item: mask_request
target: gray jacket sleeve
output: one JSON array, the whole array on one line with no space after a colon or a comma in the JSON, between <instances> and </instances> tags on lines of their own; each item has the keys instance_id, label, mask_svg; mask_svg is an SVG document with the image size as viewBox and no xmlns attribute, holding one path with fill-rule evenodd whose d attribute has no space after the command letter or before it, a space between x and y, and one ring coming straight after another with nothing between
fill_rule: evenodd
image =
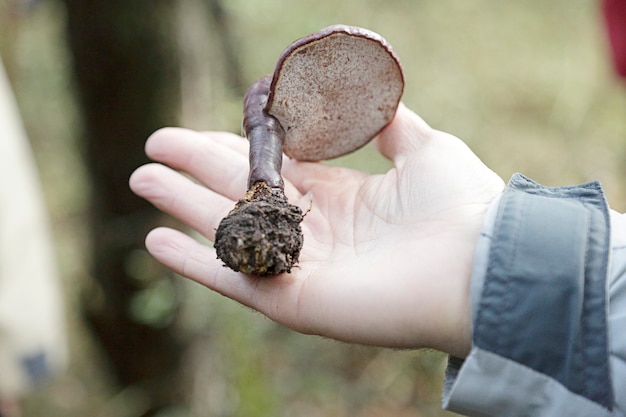
<instances>
[{"instance_id":1,"label":"gray jacket sleeve","mask_svg":"<svg viewBox=\"0 0 626 417\"><path fill-rule=\"evenodd\" d=\"M626 218L608 209L599 183L557 188L544 187L516 173L501 197L490 209L477 248L471 286L473 338L472 350L465 360L450 358L444 386L443 407L466 416L531 417L557 416L580 417L626 416Z\"/></svg>"}]
</instances>

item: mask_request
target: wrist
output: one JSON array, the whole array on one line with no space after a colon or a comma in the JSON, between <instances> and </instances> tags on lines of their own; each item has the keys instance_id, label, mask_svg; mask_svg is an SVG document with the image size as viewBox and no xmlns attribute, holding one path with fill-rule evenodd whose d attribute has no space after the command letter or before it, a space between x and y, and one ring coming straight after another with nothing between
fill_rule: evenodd
<instances>
[{"instance_id":1,"label":"wrist","mask_svg":"<svg viewBox=\"0 0 626 417\"><path fill-rule=\"evenodd\" d=\"M451 311L446 324L442 328L447 330L441 336L440 346L434 348L459 358L465 358L470 352L472 345L472 321L475 316L484 278L488 264L488 259L494 226L502 194L498 194L494 200L475 215L474 227L469 229L465 250L461 251L465 256L460 266L459 283L451 287L456 291L448 291L448 295L451 299Z\"/></svg>"},{"instance_id":2,"label":"wrist","mask_svg":"<svg viewBox=\"0 0 626 417\"><path fill-rule=\"evenodd\" d=\"M533 398L540 399L532 405L537 415L553 415L556 408L562 409L564 415L609 415L599 408L611 406L611 393L608 340L606 279L610 244L610 228L607 209L602 190L597 182L568 187L544 187L516 173L511 180L499 204L491 230L487 221L477 247L471 286L472 320L472 352L463 364L452 362L447 375L444 403L453 412L482 414L495 408L507 415L527 415L528 406L527 397L516 396L515 392L534 392ZM480 399L474 395L477 384L487 390L497 382L497 396L492 393ZM481 248L481 241L487 241L487 249Z\"/></svg>"}]
</instances>

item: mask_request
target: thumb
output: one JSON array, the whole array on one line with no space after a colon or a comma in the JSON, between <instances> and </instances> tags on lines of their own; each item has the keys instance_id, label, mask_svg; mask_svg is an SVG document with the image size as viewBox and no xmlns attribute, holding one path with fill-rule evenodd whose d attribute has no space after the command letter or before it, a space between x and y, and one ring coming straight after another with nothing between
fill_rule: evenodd
<instances>
[{"instance_id":1,"label":"thumb","mask_svg":"<svg viewBox=\"0 0 626 417\"><path fill-rule=\"evenodd\" d=\"M432 138L434 132L432 128L420 117L402 103L401 102L391 123L380 132L375 141L378 150L382 155L396 163L400 162L403 157L416 151Z\"/></svg>"}]
</instances>

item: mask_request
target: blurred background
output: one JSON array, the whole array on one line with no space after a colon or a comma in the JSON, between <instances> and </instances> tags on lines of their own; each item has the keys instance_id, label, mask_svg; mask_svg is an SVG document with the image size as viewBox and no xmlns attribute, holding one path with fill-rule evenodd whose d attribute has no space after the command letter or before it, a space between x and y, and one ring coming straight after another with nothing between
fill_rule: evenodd
<instances>
[{"instance_id":1,"label":"blurred background","mask_svg":"<svg viewBox=\"0 0 626 417\"><path fill-rule=\"evenodd\" d=\"M336 22L362 26L380 33L397 49L407 75L404 102L434 127L459 136L506 181L517 170L546 185L561 185L601 179L613 209L626 211L626 85L614 75L599 2L584 0L528 0L524 2L380 0L263 0L0 0L0 49L34 153L49 213L62 283L69 334L69 370L24 399L23 416L70 417L306 416L311 417L453 416L439 409L445 357L437 352L396 351L356 346L295 334L242 307L162 269L143 249L144 234L158 223L178 226L129 192L126 181L134 168L146 162L142 145L152 130L169 125L240 132L242 95L249 84L272 70L281 51L293 40ZM390 167L370 146L351 155L329 162L377 173Z\"/></svg>"}]
</instances>

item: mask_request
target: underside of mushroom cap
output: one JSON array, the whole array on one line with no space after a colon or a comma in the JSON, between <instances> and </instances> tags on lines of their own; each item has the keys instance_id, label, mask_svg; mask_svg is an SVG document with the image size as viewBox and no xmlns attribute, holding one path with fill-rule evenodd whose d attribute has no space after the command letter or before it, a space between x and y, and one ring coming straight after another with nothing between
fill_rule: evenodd
<instances>
[{"instance_id":1,"label":"underside of mushroom cap","mask_svg":"<svg viewBox=\"0 0 626 417\"><path fill-rule=\"evenodd\" d=\"M283 149L287 156L301 160L321 160L334 158L351 152L363 146L378 134L393 118L403 93L404 81L401 64L388 42L378 34L362 28L342 25L334 25L298 40L288 47L281 56L274 73L265 110L278 120L286 133Z\"/></svg>"}]
</instances>

